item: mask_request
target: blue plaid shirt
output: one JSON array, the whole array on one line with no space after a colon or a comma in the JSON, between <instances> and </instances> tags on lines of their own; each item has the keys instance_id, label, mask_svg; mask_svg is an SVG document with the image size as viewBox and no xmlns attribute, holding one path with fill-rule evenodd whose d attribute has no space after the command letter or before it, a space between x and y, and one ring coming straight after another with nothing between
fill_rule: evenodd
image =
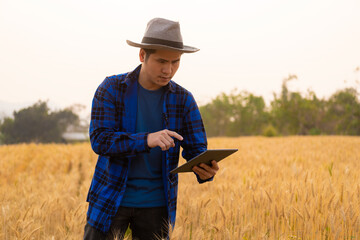
<instances>
[{"instance_id":1,"label":"blue plaid shirt","mask_svg":"<svg viewBox=\"0 0 360 240\"><path fill-rule=\"evenodd\" d=\"M125 191L130 161L138 154L149 152L149 148L147 144L147 132L136 133L137 97L137 87L141 64L133 72L107 77L98 88L93 99L89 134L92 148L99 155L94 174L87 198L89 205L87 215L89 224L103 232L109 232L112 220L117 211ZM162 119L164 128L178 133L184 137L182 141L175 140L175 147L162 152L162 171L165 194L170 224L175 225L178 183L178 175L168 173L173 169L177 167L179 158L180 145L183 149L182 156L187 160L189 160L207 149L206 133L198 107L191 93L171 80L166 87L164 96L163 113ZM204 182L196 175L199 183Z\"/></svg>"}]
</instances>

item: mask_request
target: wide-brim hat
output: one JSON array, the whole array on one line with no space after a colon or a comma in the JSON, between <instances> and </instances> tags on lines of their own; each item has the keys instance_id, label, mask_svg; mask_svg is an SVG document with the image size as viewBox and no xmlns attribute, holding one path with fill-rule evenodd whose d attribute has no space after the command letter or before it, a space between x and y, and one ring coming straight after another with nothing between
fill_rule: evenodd
<instances>
[{"instance_id":1,"label":"wide-brim hat","mask_svg":"<svg viewBox=\"0 0 360 240\"><path fill-rule=\"evenodd\" d=\"M177 51L185 53L192 53L200 50L194 47L184 45L183 43L182 36L180 30L180 26L179 22L176 22L169 20L161 18L155 18L150 20L145 31L145 33L141 43L133 42L129 40L125 41L131 46L147 49L163 49Z\"/></svg>"}]
</instances>

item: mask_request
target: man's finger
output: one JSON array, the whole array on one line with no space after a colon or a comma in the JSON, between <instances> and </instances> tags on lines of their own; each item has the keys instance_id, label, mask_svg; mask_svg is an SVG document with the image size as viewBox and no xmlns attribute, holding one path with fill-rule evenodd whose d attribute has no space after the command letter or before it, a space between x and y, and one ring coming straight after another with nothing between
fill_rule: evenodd
<instances>
[{"instance_id":1,"label":"man's finger","mask_svg":"<svg viewBox=\"0 0 360 240\"><path fill-rule=\"evenodd\" d=\"M183 140L183 137L177 133L173 131L167 130L168 135L177 139L181 141Z\"/></svg>"},{"instance_id":2,"label":"man's finger","mask_svg":"<svg viewBox=\"0 0 360 240\"><path fill-rule=\"evenodd\" d=\"M174 140L170 135L166 134L165 134L161 136L165 138L163 139L167 139L165 140L168 141L170 144L170 146L175 146L174 141Z\"/></svg>"},{"instance_id":3,"label":"man's finger","mask_svg":"<svg viewBox=\"0 0 360 240\"><path fill-rule=\"evenodd\" d=\"M164 136L160 139L161 143L165 146L161 149L164 150L162 151L167 150L171 147L172 147L173 143L169 141L166 137L165 138Z\"/></svg>"},{"instance_id":4,"label":"man's finger","mask_svg":"<svg viewBox=\"0 0 360 240\"><path fill-rule=\"evenodd\" d=\"M156 145L160 147L162 151L168 150L166 148L166 144L162 141L160 139Z\"/></svg>"},{"instance_id":5,"label":"man's finger","mask_svg":"<svg viewBox=\"0 0 360 240\"><path fill-rule=\"evenodd\" d=\"M214 175L212 175L208 172L200 167L196 166L194 166L192 170L199 175L200 178L204 180L207 179L211 178Z\"/></svg>"},{"instance_id":6,"label":"man's finger","mask_svg":"<svg viewBox=\"0 0 360 240\"><path fill-rule=\"evenodd\" d=\"M210 163L212 163L212 168L217 171L218 169L219 171L219 168L218 163L214 160Z\"/></svg>"},{"instance_id":7,"label":"man's finger","mask_svg":"<svg viewBox=\"0 0 360 240\"><path fill-rule=\"evenodd\" d=\"M210 166L204 163L202 163L199 165L203 170L212 175L215 175L217 171L218 170L216 170Z\"/></svg>"}]
</instances>

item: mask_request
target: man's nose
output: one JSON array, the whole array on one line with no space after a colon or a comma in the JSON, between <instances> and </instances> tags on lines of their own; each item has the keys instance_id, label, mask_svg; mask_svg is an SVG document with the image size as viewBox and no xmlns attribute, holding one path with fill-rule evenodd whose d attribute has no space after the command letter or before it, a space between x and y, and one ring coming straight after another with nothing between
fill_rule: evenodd
<instances>
[{"instance_id":1,"label":"man's nose","mask_svg":"<svg viewBox=\"0 0 360 240\"><path fill-rule=\"evenodd\" d=\"M172 65L170 64L165 64L162 69L162 72L165 74L171 74L172 70Z\"/></svg>"}]
</instances>

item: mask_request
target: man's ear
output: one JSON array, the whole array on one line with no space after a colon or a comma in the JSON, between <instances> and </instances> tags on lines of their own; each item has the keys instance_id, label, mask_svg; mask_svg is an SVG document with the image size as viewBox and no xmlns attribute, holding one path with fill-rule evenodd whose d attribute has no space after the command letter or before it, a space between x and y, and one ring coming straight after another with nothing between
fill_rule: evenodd
<instances>
[{"instance_id":1,"label":"man's ear","mask_svg":"<svg viewBox=\"0 0 360 240\"><path fill-rule=\"evenodd\" d=\"M146 53L144 50L145 49L140 49L139 54L139 59L141 60L139 61L143 63L145 61L145 57Z\"/></svg>"}]
</instances>

